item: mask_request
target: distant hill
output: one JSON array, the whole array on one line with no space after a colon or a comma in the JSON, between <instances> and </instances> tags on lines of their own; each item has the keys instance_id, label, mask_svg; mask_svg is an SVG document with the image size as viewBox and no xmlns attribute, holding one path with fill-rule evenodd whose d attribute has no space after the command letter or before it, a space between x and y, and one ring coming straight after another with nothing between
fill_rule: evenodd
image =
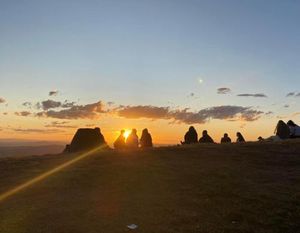
<instances>
[{"instance_id":1,"label":"distant hill","mask_svg":"<svg viewBox=\"0 0 300 233\"><path fill-rule=\"evenodd\" d=\"M51 154L55 154L60 153L63 151L64 147L63 145L41 145L39 146L0 146L0 157L19 156L38 155Z\"/></svg>"},{"instance_id":2,"label":"distant hill","mask_svg":"<svg viewBox=\"0 0 300 233\"><path fill-rule=\"evenodd\" d=\"M55 141L37 140L24 139L6 138L0 138L0 147L4 147L21 146L37 146L54 145L63 145L67 144L67 142L59 141Z\"/></svg>"},{"instance_id":3,"label":"distant hill","mask_svg":"<svg viewBox=\"0 0 300 233\"><path fill-rule=\"evenodd\" d=\"M22 156L34 155L55 154L62 152L64 148L66 143L59 141L55 141L35 140L23 139L5 138L1 138L0 141L0 157L17 156L23 157Z\"/></svg>"}]
</instances>

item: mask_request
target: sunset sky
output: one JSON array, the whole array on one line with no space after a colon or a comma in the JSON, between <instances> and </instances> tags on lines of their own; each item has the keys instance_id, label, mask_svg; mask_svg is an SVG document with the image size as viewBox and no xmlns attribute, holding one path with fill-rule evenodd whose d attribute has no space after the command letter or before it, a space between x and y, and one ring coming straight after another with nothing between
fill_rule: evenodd
<instances>
[{"instance_id":1,"label":"sunset sky","mask_svg":"<svg viewBox=\"0 0 300 233\"><path fill-rule=\"evenodd\" d=\"M194 125L200 135L205 128L217 143L226 131L235 140L235 132L241 131L246 140L256 140L258 136L271 136L279 119L287 120L291 119L300 124L300 1L290 0L281 1L229 0L224 1L180 0L75 0L71 1L57 0L46 1L36 0L21 1L1 0L0 5L0 139L25 139L69 142L78 127L100 127L107 141L111 144L118 135L120 129L137 128L139 137L143 128L148 128L156 144L174 144L179 142L190 125Z\"/></svg>"}]
</instances>

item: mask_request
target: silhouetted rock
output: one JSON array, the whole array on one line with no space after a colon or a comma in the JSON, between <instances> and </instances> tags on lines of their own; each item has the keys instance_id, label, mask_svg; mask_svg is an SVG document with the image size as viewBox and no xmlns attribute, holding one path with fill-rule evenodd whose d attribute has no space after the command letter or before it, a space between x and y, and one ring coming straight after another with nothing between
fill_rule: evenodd
<instances>
[{"instance_id":1,"label":"silhouetted rock","mask_svg":"<svg viewBox=\"0 0 300 233\"><path fill-rule=\"evenodd\" d=\"M70 151L70 145L68 143L65 147L64 151L62 152L65 153L69 153Z\"/></svg>"},{"instance_id":2,"label":"silhouetted rock","mask_svg":"<svg viewBox=\"0 0 300 233\"><path fill-rule=\"evenodd\" d=\"M102 134L101 133L100 128L93 128L95 129L89 128L81 128L79 129L78 129L72 140L70 145L67 145L65 151L68 152L75 152L82 151L98 147L102 145L106 144L105 140Z\"/></svg>"}]
</instances>

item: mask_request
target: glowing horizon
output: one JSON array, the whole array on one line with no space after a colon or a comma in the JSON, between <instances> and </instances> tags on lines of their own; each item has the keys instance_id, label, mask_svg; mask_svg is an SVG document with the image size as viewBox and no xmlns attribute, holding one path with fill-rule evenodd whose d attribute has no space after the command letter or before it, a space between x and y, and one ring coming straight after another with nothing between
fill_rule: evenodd
<instances>
[{"instance_id":1,"label":"glowing horizon","mask_svg":"<svg viewBox=\"0 0 300 233\"><path fill-rule=\"evenodd\" d=\"M152 135L154 144L178 144L191 124L196 128L199 136L205 128L217 143L226 131L234 142L236 132L241 131L246 140L255 141L259 136L268 137L272 135L278 119L291 120L300 124L300 78L300 56L299 39L300 3L292 0L276 1L271 4L255 0L242 2L184 1L125 1L76 1L70 9L69 3L52 1L40 2L31 0L17 3L8 1L0 3L1 52L0 57L0 140L6 138L70 142L77 128L88 127L100 127L107 141L111 145L118 136L121 129L137 128L139 137L143 128L148 128Z\"/></svg>"}]
</instances>

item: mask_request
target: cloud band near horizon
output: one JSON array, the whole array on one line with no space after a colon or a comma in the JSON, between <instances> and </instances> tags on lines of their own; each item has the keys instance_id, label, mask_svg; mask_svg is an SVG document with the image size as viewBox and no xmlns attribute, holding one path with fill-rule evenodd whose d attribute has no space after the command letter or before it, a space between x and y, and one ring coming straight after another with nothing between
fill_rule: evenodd
<instances>
[{"instance_id":1,"label":"cloud band near horizon","mask_svg":"<svg viewBox=\"0 0 300 233\"><path fill-rule=\"evenodd\" d=\"M108 104L108 109L102 101L97 102L85 105L77 105L73 104L69 107L65 108L61 105L62 109L56 110L45 108L46 110L36 113L35 116L40 117L59 119L75 120L80 119L99 119L103 114L116 116L129 119L137 119L142 118L154 120L169 120L175 123L196 124L203 124L210 120L224 120L235 121L239 120L248 121L254 121L260 118L260 116L265 112L256 110L251 107L246 107L230 105L216 106L202 109L198 111L189 111L189 109L172 109L169 107L161 107L149 105L138 105L134 106L130 105L126 106L119 106L115 108L111 108ZM52 108L57 108L56 105Z\"/></svg>"}]
</instances>

